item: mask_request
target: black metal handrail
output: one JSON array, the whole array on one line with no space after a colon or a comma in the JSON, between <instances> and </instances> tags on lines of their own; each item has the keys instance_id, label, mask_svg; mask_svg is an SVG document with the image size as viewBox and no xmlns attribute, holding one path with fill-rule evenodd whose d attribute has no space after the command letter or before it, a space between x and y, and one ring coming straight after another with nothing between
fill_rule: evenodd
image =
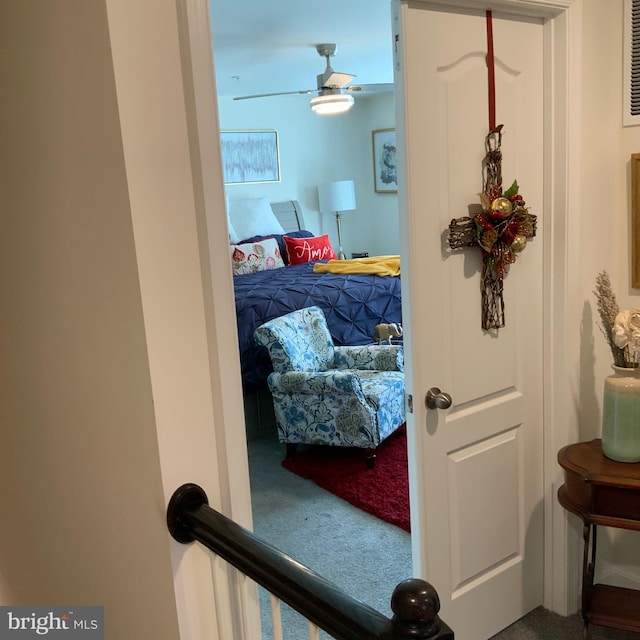
<instances>
[{"instance_id":1,"label":"black metal handrail","mask_svg":"<svg viewBox=\"0 0 640 640\"><path fill-rule=\"evenodd\" d=\"M177 489L170 501L167 512L168 528L173 538L182 543L198 541L337 640L454 640L454 633L438 616L440 605L436 590L427 582L413 578L401 582L395 589L391 598L391 608L394 614L391 619L365 604L341 591L338 587L209 506L207 496L202 488L194 484L185 484Z\"/></svg>"}]
</instances>

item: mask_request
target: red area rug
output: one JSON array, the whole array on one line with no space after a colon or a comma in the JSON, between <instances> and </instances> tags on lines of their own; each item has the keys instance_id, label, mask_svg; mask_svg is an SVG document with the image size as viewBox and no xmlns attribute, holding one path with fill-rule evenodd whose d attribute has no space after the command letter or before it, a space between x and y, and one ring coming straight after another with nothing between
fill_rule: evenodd
<instances>
[{"instance_id":1,"label":"red area rug","mask_svg":"<svg viewBox=\"0 0 640 640\"><path fill-rule=\"evenodd\" d=\"M319 486L359 508L383 520L410 532L409 494L407 462L406 433L404 426L385 440L378 448L374 469L367 468L362 449L325 446L313 446L283 461L282 466L305 479L311 479Z\"/></svg>"}]
</instances>

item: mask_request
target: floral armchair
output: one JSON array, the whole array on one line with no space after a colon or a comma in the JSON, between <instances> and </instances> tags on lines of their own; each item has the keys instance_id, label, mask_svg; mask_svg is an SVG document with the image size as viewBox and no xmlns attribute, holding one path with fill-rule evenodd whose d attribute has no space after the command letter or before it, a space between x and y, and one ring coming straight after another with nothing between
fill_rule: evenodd
<instances>
[{"instance_id":1,"label":"floral armchair","mask_svg":"<svg viewBox=\"0 0 640 640\"><path fill-rule=\"evenodd\" d=\"M254 335L256 341L267 348L274 368L268 379L268 384L272 394L279 440L287 444L287 455L293 455L298 443L356 447L368 449L371 467L375 456L375 447L405 422L403 350L399 345L334 346L323 311L317 307L308 307L268 321L256 329Z\"/></svg>"}]
</instances>

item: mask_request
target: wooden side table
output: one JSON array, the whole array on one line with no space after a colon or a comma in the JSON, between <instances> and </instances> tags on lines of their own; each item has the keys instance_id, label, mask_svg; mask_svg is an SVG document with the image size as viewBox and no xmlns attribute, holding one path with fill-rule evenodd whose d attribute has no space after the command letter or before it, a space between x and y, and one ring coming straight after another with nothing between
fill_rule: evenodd
<instances>
[{"instance_id":1,"label":"wooden side table","mask_svg":"<svg viewBox=\"0 0 640 640\"><path fill-rule=\"evenodd\" d=\"M584 524L583 530L584 548L583 554L582 613L584 624L584 639L589 638L589 623L598 625L636 632L640 632L640 591L603 584L594 584L597 540L597 525L640 531L640 463L619 463L604 457L600 439L565 446L558 453L558 462L565 471L565 483L558 491L558 500L564 508L581 518Z\"/></svg>"}]
</instances>

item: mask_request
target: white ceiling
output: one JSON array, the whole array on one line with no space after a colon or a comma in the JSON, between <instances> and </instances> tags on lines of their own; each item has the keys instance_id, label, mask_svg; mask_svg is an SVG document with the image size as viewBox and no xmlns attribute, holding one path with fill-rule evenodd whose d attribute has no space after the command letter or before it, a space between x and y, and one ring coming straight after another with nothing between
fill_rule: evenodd
<instances>
[{"instance_id":1,"label":"white ceiling","mask_svg":"<svg viewBox=\"0 0 640 640\"><path fill-rule=\"evenodd\" d=\"M324 71L326 61L316 52L315 45L322 43L336 43L338 47L336 55L330 62L335 71L357 75L352 84L393 83L390 0L324 0L317 2L306 0L210 0L210 6L217 87L219 96L235 96L286 91L316 89L316 76Z\"/></svg>"}]
</instances>

